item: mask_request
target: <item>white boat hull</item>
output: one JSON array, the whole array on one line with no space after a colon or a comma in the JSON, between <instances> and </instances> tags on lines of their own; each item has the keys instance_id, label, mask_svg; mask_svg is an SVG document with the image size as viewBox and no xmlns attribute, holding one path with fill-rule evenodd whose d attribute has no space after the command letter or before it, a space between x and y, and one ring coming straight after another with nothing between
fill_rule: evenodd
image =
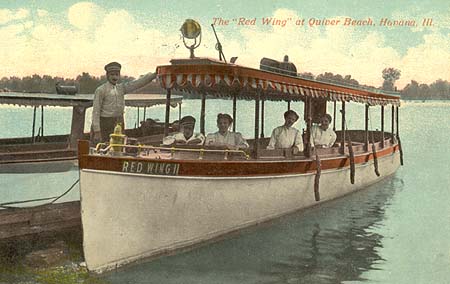
<instances>
[{"instance_id":1,"label":"white boat hull","mask_svg":"<svg viewBox=\"0 0 450 284\"><path fill-rule=\"evenodd\" d=\"M80 187L85 260L90 271L101 272L147 257L162 254L209 240L227 233L330 200L337 198L372 184L394 173L400 165L399 151L378 159L381 176L377 177L374 172L373 159L367 163L356 165L355 184L350 183L350 168L346 168L322 171L320 179L320 202L314 200L314 183L315 173L281 176L235 177L198 177L146 175L84 169L80 170Z\"/></svg>"}]
</instances>

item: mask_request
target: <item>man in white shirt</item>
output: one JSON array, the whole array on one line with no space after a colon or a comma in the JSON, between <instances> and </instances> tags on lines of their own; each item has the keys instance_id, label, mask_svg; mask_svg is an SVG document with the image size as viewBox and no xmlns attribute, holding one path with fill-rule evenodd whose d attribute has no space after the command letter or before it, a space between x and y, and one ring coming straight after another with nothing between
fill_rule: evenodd
<instances>
[{"instance_id":1,"label":"man in white shirt","mask_svg":"<svg viewBox=\"0 0 450 284\"><path fill-rule=\"evenodd\" d=\"M337 137L335 133L329 126L331 122L332 118L330 114L325 114L321 117L319 125L313 125L311 132L311 146L317 148L328 148L332 147L335 142Z\"/></svg>"},{"instance_id":2,"label":"man in white shirt","mask_svg":"<svg viewBox=\"0 0 450 284\"><path fill-rule=\"evenodd\" d=\"M195 123L196 121L194 117L190 116L184 116L180 121L181 132L175 133L174 135L168 136L163 139L163 144L166 145L182 144L195 145L203 145L205 138L202 133L194 133Z\"/></svg>"},{"instance_id":3,"label":"man in white shirt","mask_svg":"<svg viewBox=\"0 0 450 284\"><path fill-rule=\"evenodd\" d=\"M219 113L217 117L217 126L219 131L215 133L208 134L205 141L205 146L213 146L228 149L244 149L249 148L249 145L239 132L233 132L229 131L229 127L230 128L233 121L232 117L228 114Z\"/></svg>"},{"instance_id":4,"label":"man in white shirt","mask_svg":"<svg viewBox=\"0 0 450 284\"><path fill-rule=\"evenodd\" d=\"M108 141L110 135L113 131L116 124L121 123L124 128L124 119L123 117L125 104L124 95L142 87L146 85L156 78L156 73L151 72L134 81L125 83L119 83L121 66L118 62L111 62L104 67L106 72L107 82L98 87L95 92L93 104L92 121L93 140L96 143L100 141Z\"/></svg>"},{"instance_id":5,"label":"man in white shirt","mask_svg":"<svg viewBox=\"0 0 450 284\"><path fill-rule=\"evenodd\" d=\"M297 113L293 110L289 110L284 113L284 117L285 121L284 125L278 127L273 130L267 149L287 149L292 148L293 154L303 151L303 145L302 136L299 130L293 127L293 124L297 121L299 117Z\"/></svg>"}]
</instances>

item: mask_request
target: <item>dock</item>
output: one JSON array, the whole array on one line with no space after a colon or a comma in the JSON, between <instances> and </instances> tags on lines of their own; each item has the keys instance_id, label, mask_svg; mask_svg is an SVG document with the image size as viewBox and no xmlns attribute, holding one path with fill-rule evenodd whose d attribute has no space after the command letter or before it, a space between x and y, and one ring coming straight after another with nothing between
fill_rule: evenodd
<instances>
[{"instance_id":1,"label":"dock","mask_svg":"<svg viewBox=\"0 0 450 284\"><path fill-rule=\"evenodd\" d=\"M54 233L78 227L81 229L80 201L73 201L71 202L57 203L31 207L13 208L4 209L0 210L0 241L7 240L44 233Z\"/></svg>"}]
</instances>

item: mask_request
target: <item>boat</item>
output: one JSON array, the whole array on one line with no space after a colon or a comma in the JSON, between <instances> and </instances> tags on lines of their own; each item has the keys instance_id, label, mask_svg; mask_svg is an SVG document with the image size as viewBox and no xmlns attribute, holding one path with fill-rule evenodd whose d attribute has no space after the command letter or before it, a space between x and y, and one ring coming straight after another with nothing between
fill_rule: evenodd
<instances>
[{"instance_id":1,"label":"boat","mask_svg":"<svg viewBox=\"0 0 450 284\"><path fill-rule=\"evenodd\" d=\"M156 67L160 86L167 90L166 109L168 109L173 89L201 95L202 104L199 111L201 132L205 132L206 97L229 98L233 105L234 129L239 122L236 115L236 101L241 98L255 103L254 122L254 138L247 140L251 147L244 150L219 149L206 146L161 146L161 142L143 145L112 144L106 147L90 147L89 142L80 140L78 153L80 177L81 211L84 255L88 270L99 273L114 269L124 265L194 247L217 239L246 227L256 225L278 217L347 195L393 175L402 163L403 156L398 125L400 98L398 93L386 93L381 90L348 86L317 81L272 70L255 69L215 59L195 57L192 48L185 44L192 51L189 59L172 59L170 64ZM305 126L305 152L296 154L285 149L266 150L269 138L263 137L265 101L277 101L289 103L303 101ZM333 103L335 119L337 103L341 105L341 130L336 130L337 142L334 147L313 150L309 137L313 123L326 109L327 103ZM346 124L346 106L350 103L365 104L365 129L348 130ZM381 131L369 130L369 108L381 110ZM384 119L386 106L392 110L392 131L385 130ZM167 135L170 116L166 110L165 131Z\"/></svg>"},{"instance_id":2,"label":"boat","mask_svg":"<svg viewBox=\"0 0 450 284\"><path fill-rule=\"evenodd\" d=\"M86 110L93 105L93 94L59 95L60 94L26 93L5 92L0 94L0 104L18 106L33 107L33 114L30 137L4 138L0 139L0 173L37 173L60 172L68 171L77 167L77 139L89 139L89 134L84 132ZM72 107L71 129L69 134L61 135L44 135L44 114L47 106L56 107ZM146 141L154 138L159 139L164 129L163 124L144 117L142 125L126 130L126 134ZM124 97L126 106L144 108L144 114L146 108L156 105L165 104L165 96L154 94L129 94ZM174 96L171 100L172 106L181 105L182 100L181 96ZM40 120L38 116L40 110ZM151 125L147 125L152 121Z\"/></svg>"},{"instance_id":3,"label":"boat","mask_svg":"<svg viewBox=\"0 0 450 284\"><path fill-rule=\"evenodd\" d=\"M61 85L60 81L55 84L55 89L57 94L71 95L75 95L78 91L78 90L77 86L73 85Z\"/></svg>"}]
</instances>

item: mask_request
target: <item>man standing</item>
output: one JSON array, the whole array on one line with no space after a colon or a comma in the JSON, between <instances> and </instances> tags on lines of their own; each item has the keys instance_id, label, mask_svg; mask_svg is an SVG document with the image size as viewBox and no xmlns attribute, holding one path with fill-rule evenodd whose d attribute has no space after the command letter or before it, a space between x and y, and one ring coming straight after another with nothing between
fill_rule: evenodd
<instances>
[{"instance_id":1,"label":"man standing","mask_svg":"<svg viewBox=\"0 0 450 284\"><path fill-rule=\"evenodd\" d=\"M106 72L107 82L98 87L95 92L93 104L92 120L93 142L95 143L108 141L110 135L113 131L116 124L121 123L124 127L124 110L125 104L124 95L142 87L146 85L156 78L156 73L151 72L134 81L125 83L119 83L120 77L121 65L116 62L111 62L104 67Z\"/></svg>"},{"instance_id":2,"label":"man standing","mask_svg":"<svg viewBox=\"0 0 450 284\"><path fill-rule=\"evenodd\" d=\"M303 143L301 134L299 130L293 127L293 124L297 121L299 117L297 113L293 110L289 110L284 113L284 117L285 121L284 125L277 127L273 129L272 133L267 149L292 149L294 155L302 151L303 151Z\"/></svg>"}]
</instances>

